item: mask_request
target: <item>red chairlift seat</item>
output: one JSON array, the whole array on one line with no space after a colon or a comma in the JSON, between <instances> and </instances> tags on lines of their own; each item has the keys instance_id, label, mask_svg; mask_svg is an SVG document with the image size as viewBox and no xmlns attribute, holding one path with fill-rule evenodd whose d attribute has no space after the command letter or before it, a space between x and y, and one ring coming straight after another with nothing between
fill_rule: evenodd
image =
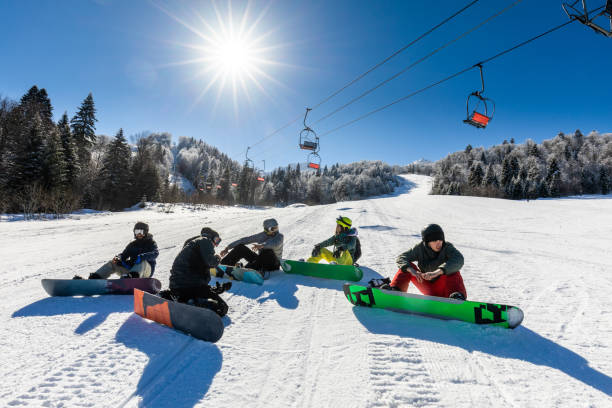
<instances>
[{"instance_id":1,"label":"red chairlift seat","mask_svg":"<svg viewBox=\"0 0 612 408\"><path fill-rule=\"evenodd\" d=\"M309 150L313 151L317 150L318 144L318 143L308 140L303 140L299 145L301 149L305 150Z\"/></svg>"},{"instance_id":2,"label":"red chairlift seat","mask_svg":"<svg viewBox=\"0 0 612 408\"><path fill-rule=\"evenodd\" d=\"M316 152L314 153L309 154L308 159L308 167L314 169L320 169L321 158Z\"/></svg>"},{"instance_id":3,"label":"red chairlift seat","mask_svg":"<svg viewBox=\"0 0 612 408\"><path fill-rule=\"evenodd\" d=\"M257 179L257 181L261 182L265 181L264 177L260 176L258 176Z\"/></svg>"},{"instance_id":4,"label":"red chairlift seat","mask_svg":"<svg viewBox=\"0 0 612 408\"><path fill-rule=\"evenodd\" d=\"M481 80L481 89L473 92L468 97L466 103L466 118L463 122L481 129L485 128L494 116L495 108L494 102L490 99L483 96L484 90L484 81L482 69L482 65L480 64L475 65L479 68Z\"/></svg>"},{"instance_id":5,"label":"red chairlift seat","mask_svg":"<svg viewBox=\"0 0 612 408\"><path fill-rule=\"evenodd\" d=\"M465 121L463 122L474 126L480 128L485 128L490 120L491 118L484 115L478 112L474 111L471 116L467 119L463 120Z\"/></svg>"}]
</instances>

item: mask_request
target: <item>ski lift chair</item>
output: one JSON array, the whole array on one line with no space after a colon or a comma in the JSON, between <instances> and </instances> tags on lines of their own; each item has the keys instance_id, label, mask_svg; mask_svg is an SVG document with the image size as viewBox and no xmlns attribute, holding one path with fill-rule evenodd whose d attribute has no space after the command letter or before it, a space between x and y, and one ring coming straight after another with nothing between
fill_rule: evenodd
<instances>
[{"instance_id":1,"label":"ski lift chair","mask_svg":"<svg viewBox=\"0 0 612 408\"><path fill-rule=\"evenodd\" d=\"M479 91L477 91L470 94L466 103L467 117L463 122L484 130L493 117L495 106L493 101L482 96ZM470 105L475 106L470 113ZM481 111L481 104L483 108Z\"/></svg>"},{"instance_id":2,"label":"ski lift chair","mask_svg":"<svg viewBox=\"0 0 612 408\"><path fill-rule=\"evenodd\" d=\"M318 138L313 130L309 128L304 128L300 133L299 147L304 150L317 151L319 145Z\"/></svg>"},{"instance_id":3,"label":"ski lift chair","mask_svg":"<svg viewBox=\"0 0 612 408\"><path fill-rule=\"evenodd\" d=\"M309 154L308 159L308 167L314 169L320 169L321 157L315 152Z\"/></svg>"},{"instance_id":4,"label":"ski lift chair","mask_svg":"<svg viewBox=\"0 0 612 408\"><path fill-rule=\"evenodd\" d=\"M484 84L483 73L481 63L476 65L479 68L481 80L481 89L473 92L468 97L466 103L466 118L463 122L484 130L493 117L495 109L495 105L492 100L483 96L484 90L485 89Z\"/></svg>"},{"instance_id":5,"label":"ski lift chair","mask_svg":"<svg viewBox=\"0 0 612 408\"><path fill-rule=\"evenodd\" d=\"M312 108L306 108L306 112L303 120L304 128L300 133L299 141L299 145L300 149L313 151L314 152L318 152L319 144L319 139L315 132L305 123L308 113Z\"/></svg>"},{"instance_id":6,"label":"ski lift chair","mask_svg":"<svg viewBox=\"0 0 612 408\"><path fill-rule=\"evenodd\" d=\"M589 12L587 9L586 0L575 0L572 4L565 3L561 4L563 9L570 19L575 19L594 30L594 31L607 37L612 38L612 0L607 0L605 6L602 11L594 15L589 16ZM595 19L603 16L610 20L610 30L606 29L594 22ZM582 12L574 7L580 1L582 5Z\"/></svg>"},{"instance_id":7,"label":"ski lift chair","mask_svg":"<svg viewBox=\"0 0 612 408\"><path fill-rule=\"evenodd\" d=\"M264 182L265 180L262 172L260 171L257 176L256 180L260 182Z\"/></svg>"}]
</instances>

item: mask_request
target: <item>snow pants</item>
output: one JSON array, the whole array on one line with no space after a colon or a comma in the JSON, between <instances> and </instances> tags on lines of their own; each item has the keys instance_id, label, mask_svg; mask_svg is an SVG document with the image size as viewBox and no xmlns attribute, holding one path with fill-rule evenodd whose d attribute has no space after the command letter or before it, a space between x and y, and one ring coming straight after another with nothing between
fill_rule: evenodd
<instances>
[{"instance_id":1,"label":"snow pants","mask_svg":"<svg viewBox=\"0 0 612 408\"><path fill-rule=\"evenodd\" d=\"M407 292L410 282L412 282L422 294L430 296L443 297L448 297L455 292L461 292L467 300L467 294L462 277L459 271L450 275L443 275L432 281L423 280L422 282L418 282L417 278L409 272L403 272L400 268L389 285L396 287L402 291ZM418 267L414 264L410 262L410 266L419 271Z\"/></svg>"},{"instance_id":2,"label":"snow pants","mask_svg":"<svg viewBox=\"0 0 612 408\"><path fill-rule=\"evenodd\" d=\"M352 265L353 263L352 257L349 251L345 250L342 252L338 258L334 257L332 252L326 248L322 248L318 256L308 258L306 262L313 263L319 263L323 259L330 263L335 262L340 265Z\"/></svg>"},{"instance_id":3,"label":"snow pants","mask_svg":"<svg viewBox=\"0 0 612 408\"><path fill-rule=\"evenodd\" d=\"M246 268L254 269L260 271L270 271L280 269L280 263L273 250L269 249L262 249L259 254L253 251L243 244L240 244L233 248L220 262L220 264L233 266L242 259L247 260Z\"/></svg>"},{"instance_id":4,"label":"snow pants","mask_svg":"<svg viewBox=\"0 0 612 408\"><path fill-rule=\"evenodd\" d=\"M131 272L137 272L140 278L149 278L151 275L151 266L148 261L144 260L129 269L120 264L115 264L111 261L106 263L95 272L100 276L101 279L108 279L112 274L116 274L120 276L127 274Z\"/></svg>"}]
</instances>

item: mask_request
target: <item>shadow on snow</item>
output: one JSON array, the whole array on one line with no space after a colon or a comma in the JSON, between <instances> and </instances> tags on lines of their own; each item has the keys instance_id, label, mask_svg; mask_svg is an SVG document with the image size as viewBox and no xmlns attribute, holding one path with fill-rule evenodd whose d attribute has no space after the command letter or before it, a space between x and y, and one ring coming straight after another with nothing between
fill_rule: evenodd
<instances>
[{"instance_id":1,"label":"shadow on snow","mask_svg":"<svg viewBox=\"0 0 612 408\"><path fill-rule=\"evenodd\" d=\"M286 274L281 271L275 271L267 281L261 286L239 282L233 282L233 286L228 293L256 300L257 302L262 303L269 301L276 301L280 307L288 309L297 309L299 301L295 294L299 286L303 286L342 291L342 287L345 282L344 280L327 279L293 274ZM369 280L382 277L379 273L367 267L360 266L364 274L360 283L365 285ZM231 315L231 299L229 302L230 308L228 315ZM212 278L211 285L218 279Z\"/></svg>"},{"instance_id":2,"label":"shadow on snow","mask_svg":"<svg viewBox=\"0 0 612 408\"><path fill-rule=\"evenodd\" d=\"M430 318L400 314L387 311L358 307L354 307L353 312L362 325L374 334L388 334L445 344L462 348L469 352L477 351L503 358L516 359L556 369L612 397L612 378L590 367L587 360L576 353L522 326L512 330L494 327L483 327L456 321L442 321Z\"/></svg>"},{"instance_id":3,"label":"shadow on snow","mask_svg":"<svg viewBox=\"0 0 612 408\"><path fill-rule=\"evenodd\" d=\"M51 316L56 316L68 314L93 314L88 317L75 329L75 333L81 335L86 333L103 323L111 313L121 313L133 311L133 296L121 295L101 295L97 296L75 297L50 297L39 300L16 311L12 315L12 317Z\"/></svg>"},{"instance_id":4,"label":"shadow on snow","mask_svg":"<svg viewBox=\"0 0 612 408\"><path fill-rule=\"evenodd\" d=\"M177 407L190 407L195 405L206 395L215 376L221 370L223 358L221 352L215 344L198 340L179 332L153 322L146 321L139 316L132 314L117 331L116 340L127 347L144 353L148 358L148 363L144 369L135 391L125 399L124 404L133 398L139 398L138 406L150 408Z\"/></svg>"}]
</instances>

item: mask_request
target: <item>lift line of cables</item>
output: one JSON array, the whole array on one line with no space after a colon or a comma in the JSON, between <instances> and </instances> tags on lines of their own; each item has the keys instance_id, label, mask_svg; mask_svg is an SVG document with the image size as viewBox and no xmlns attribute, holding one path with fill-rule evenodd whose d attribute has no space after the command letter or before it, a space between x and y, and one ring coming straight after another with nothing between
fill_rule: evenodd
<instances>
[{"instance_id":1,"label":"lift line of cables","mask_svg":"<svg viewBox=\"0 0 612 408\"><path fill-rule=\"evenodd\" d=\"M354 84L398 55L407 49L459 15L480 1L481 0L473 0L456 12L451 15L416 38L406 45L396 51L360 75L316 104L312 109L316 109L336 96L346 89ZM251 148L261 143L285 129L293 124L303 116L300 114L284 125L249 146Z\"/></svg>"}]
</instances>

